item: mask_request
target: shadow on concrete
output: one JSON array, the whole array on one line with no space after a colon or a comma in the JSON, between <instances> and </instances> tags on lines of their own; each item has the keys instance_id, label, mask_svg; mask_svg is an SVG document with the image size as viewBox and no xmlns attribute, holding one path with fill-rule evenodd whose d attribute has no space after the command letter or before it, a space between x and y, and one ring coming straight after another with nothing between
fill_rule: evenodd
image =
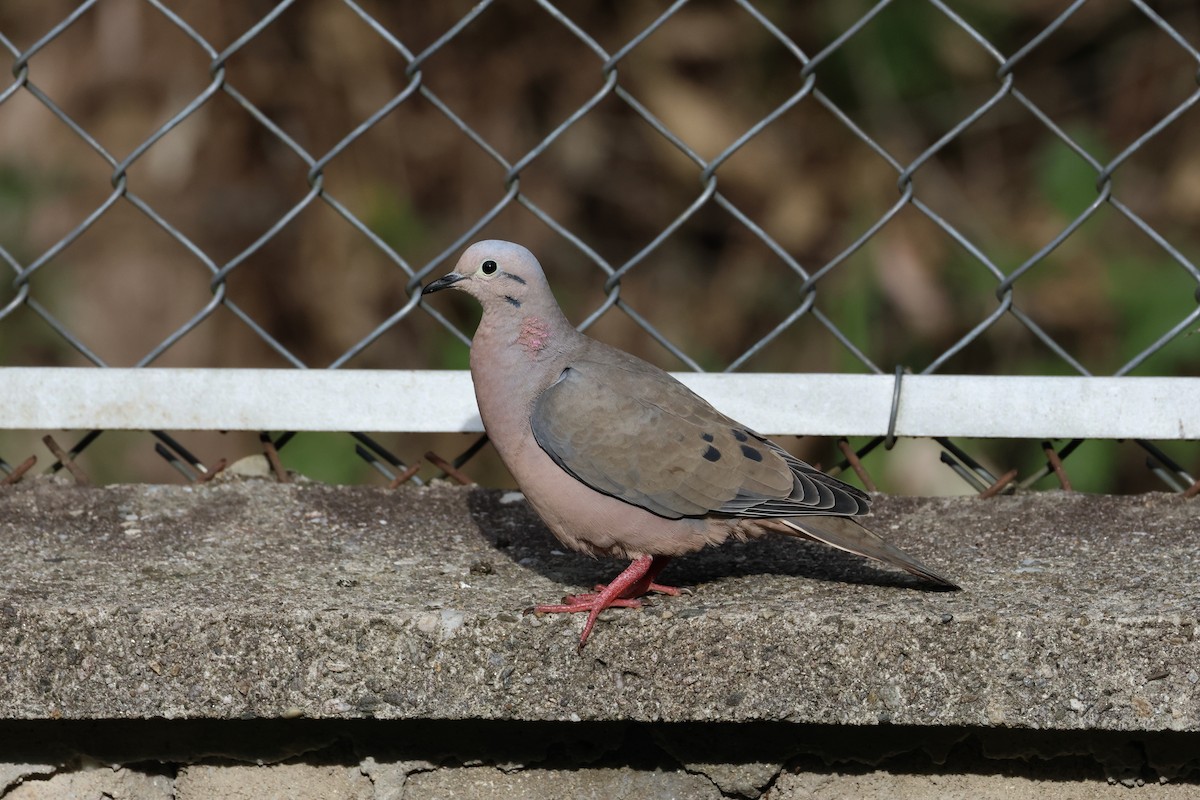
<instances>
[{"instance_id":1,"label":"shadow on concrete","mask_svg":"<svg viewBox=\"0 0 1200 800\"><path fill-rule=\"evenodd\" d=\"M787 576L811 580L935 592L948 591L947 587L936 585L904 572L878 566L875 562L825 545L780 535L769 535L749 542L733 541L673 560L663 574L663 583L687 587L724 579L768 575ZM525 501L502 503L503 492L475 488L469 495L468 506L472 521L486 540L502 554L560 584L587 587L609 581L625 567L627 562L616 559L597 559L569 550L552 535Z\"/></svg>"}]
</instances>

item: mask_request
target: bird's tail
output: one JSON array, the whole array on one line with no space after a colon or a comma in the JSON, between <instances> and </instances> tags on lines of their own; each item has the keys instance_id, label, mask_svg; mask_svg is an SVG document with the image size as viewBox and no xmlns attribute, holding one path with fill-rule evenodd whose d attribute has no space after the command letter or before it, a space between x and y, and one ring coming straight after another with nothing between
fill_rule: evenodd
<instances>
[{"instance_id":1,"label":"bird's tail","mask_svg":"<svg viewBox=\"0 0 1200 800\"><path fill-rule=\"evenodd\" d=\"M960 588L954 582L915 559L850 518L829 516L814 516L776 520L788 529L787 533L827 544L838 549L899 567L915 575L943 586L954 589Z\"/></svg>"}]
</instances>

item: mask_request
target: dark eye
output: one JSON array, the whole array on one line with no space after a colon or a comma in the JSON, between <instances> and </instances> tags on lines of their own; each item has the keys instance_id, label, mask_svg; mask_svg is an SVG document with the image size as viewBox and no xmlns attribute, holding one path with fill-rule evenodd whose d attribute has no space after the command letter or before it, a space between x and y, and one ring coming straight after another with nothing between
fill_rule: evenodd
<instances>
[{"instance_id":1,"label":"dark eye","mask_svg":"<svg viewBox=\"0 0 1200 800\"><path fill-rule=\"evenodd\" d=\"M481 271L486 275L490 275L495 273L498 267L496 262L492 260L485 260L481 266Z\"/></svg>"}]
</instances>

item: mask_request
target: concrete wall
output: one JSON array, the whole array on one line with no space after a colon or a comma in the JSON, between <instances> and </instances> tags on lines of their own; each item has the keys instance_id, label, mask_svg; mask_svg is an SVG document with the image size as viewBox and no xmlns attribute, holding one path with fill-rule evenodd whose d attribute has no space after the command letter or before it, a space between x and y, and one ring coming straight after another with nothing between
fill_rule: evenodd
<instances>
[{"instance_id":1,"label":"concrete wall","mask_svg":"<svg viewBox=\"0 0 1200 800\"><path fill-rule=\"evenodd\" d=\"M773 723L726 724L437 722L297 720L287 721L52 721L7 723L0 727L6 763L0 763L0 798L112 797L116 800L189 800L214 797L279 798L547 798L896 797L1045 798L1128 797L1129 787L1145 798L1191 798L1200 793L1200 736L1193 734L1147 734L930 729L902 726L860 728Z\"/></svg>"},{"instance_id":2,"label":"concrete wall","mask_svg":"<svg viewBox=\"0 0 1200 800\"><path fill-rule=\"evenodd\" d=\"M883 535L963 583L961 592L940 592L829 548L784 538L724 546L673 562L662 577L690 592L603 614L586 649L577 651L580 617L529 615L524 609L613 576L621 565L562 552L518 495L445 486L395 491L234 479L202 487L124 486L93 489L29 480L0 490L0 549L7 563L0 595L0 798L406 797L1090 797L1116 791L1163 798L1200 797L1200 517L1194 504L1166 495L1119 498L1053 493L1001 498L879 498L869 523Z\"/></svg>"}]
</instances>

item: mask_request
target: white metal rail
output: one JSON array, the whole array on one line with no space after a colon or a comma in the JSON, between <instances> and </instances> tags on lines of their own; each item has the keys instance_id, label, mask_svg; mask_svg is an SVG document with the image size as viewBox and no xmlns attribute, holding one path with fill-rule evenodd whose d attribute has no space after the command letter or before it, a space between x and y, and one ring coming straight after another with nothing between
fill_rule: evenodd
<instances>
[{"instance_id":1,"label":"white metal rail","mask_svg":"<svg viewBox=\"0 0 1200 800\"><path fill-rule=\"evenodd\" d=\"M680 373L676 376L727 414L766 434L863 435L932 436L1021 438L1133 438L1159 440L1200 439L1200 378L905 376L900 383L894 425L892 412L897 386L893 376L828 374ZM475 432L483 430L467 371L425 371L182 369L0 368L0 429L43 430L76 429Z\"/></svg>"}]
</instances>

